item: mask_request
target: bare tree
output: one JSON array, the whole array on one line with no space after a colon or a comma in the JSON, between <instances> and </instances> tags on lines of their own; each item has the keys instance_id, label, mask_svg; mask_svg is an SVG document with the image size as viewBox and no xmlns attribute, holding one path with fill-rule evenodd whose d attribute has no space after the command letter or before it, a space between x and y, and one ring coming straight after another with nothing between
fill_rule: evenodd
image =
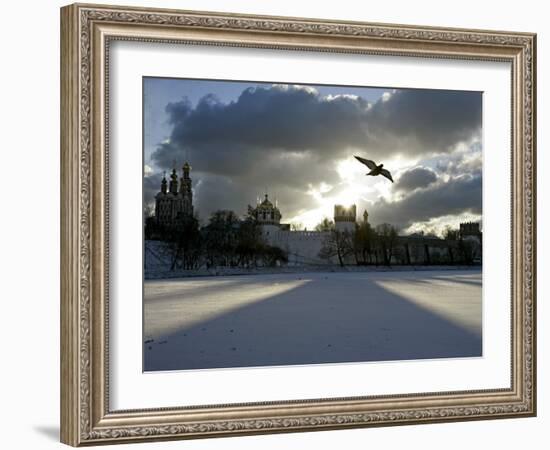
<instances>
[{"instance_id":1,"label":"bare tree","mask_svg":"<svg viewBox=\"0 0 550 450\"><path fill-rule=\"evenodd\" d=\"M351 231L341 231L334 229L330 230L325 239L319 253L319 257L325 259L329 259L336 256L341 267L344 267L345 263L345 258L349 255L353 253L353 239Z\"/></svg>"},{"instance_id":2,"label":"bare tree","mask_svg":"<svg viewBox=\"0 0 550 450\"><path fill-rule=\"evenodd\" d=\"M448 240L455 240L455 241L459 239L460 234L458 229L454 229L450 226L446 226L443 232L443 239Z\"/></svg>"},{"instance_id":3,"label":"bare tree","mask_svg":"<svg viewBox=\"0 0 550 450\"><path fill-rule=\"evenodd\" d=\"M208 266L234 266L238 264L236 250L238 240L237 234L239 227L239 220L237 216L233 211L223 210L213 212L207 225L204 229L206 258Z\"/></svg>"},{"instance_id":4,"label":"bare tree","mask_svg":"<svg viewBox=\"0 0 550 450\"><path fill-rule=\"evenodd\" d=\"M477 242L471 239L465 238L467 239L461 238L458 242L458 251L462 260L464 264L470 265L473 263L476 251Z\"/></svg>"},{"instance_id":5,"label":"bare tree","mask_svg":"<svg viewBox=\"0 0 550 450\"><path fill-rule=\"evenodd\" d=\"M384 262L384 264L390 266L392 258L396 241L398 236L396 228L389 224L385 223L376 227L376 231L378 239L378 244L381 251Z\"/></svg>"},{"instance_id":6,"label":"bare tree","mask_svg":"<svg viewBox=\"0 0 550 450\"><path fill-rule=\"evenodd\" d=\"M279 247L275 246L266 245L263 247L262 258L265 265L273 267L282 264L286 264L288 261L288 253Z\"/></svg>"},{"instance_id":7,"label":"bare tree","mask_svg":"<svg viewBox=\"0 0 550 450\"><path fill-rule=\"evenodd\" d=\"M319 224L315 226L315 231L323 232L324 231L330 231L334 230L335 226L334 222L329 219L325 217Z\"/></svg>"},{"instance_id":8,"label":"bare tree","mask_svg":"<svg viewBox=\"0 0 550 450\"><path fill-rule=\"evenodd\" d=\"M202 245L202 240L197 217L190 215L181 215L177 220L175 226L170 229L167 234L168 238L168 245L171 255L171 266L170 270L174 270L177 268L181 268L185 270L197 269L201 265Z\"/></svg>"},{"instance_id":9,"label":"bare tree","mask_svg":"<svg viewBox=\"0 0 550 450\"><path fill-rule=\"evenodd\" d=\"M236 237L237 239L235 251L238 258L237 265L244 267L256 267L264 251L265 245L259 224L254 219L249 217L240 223L237 232Z\"/></svg>"},{"instance_id":10,"label":"bare tree","mask_svg":"<svg viewBox=\"0 0 550 450\"><path fill-rule=\"evenodd\" d=\"M272 266L289 261L285 251L275 246L268 245L263 238L260 225L251 215L240 221L235 212L222 210L213 213L203 233L205 242L204 249L208 266L224 266L250 268L262 265Z\"/></svg>"},{"instance_id":11,"label":"bare tree","mask_svg":"<svg viewBox=\"0 0 550 450\"><path fill-rule=\"evenodd\" d=\"M376 243L376 234L369 223L365 221L357 226L352 237L353 238L352 242L354 257L355 255L356 264L361 265L372 263L372 259Z\"/></svg>"}]
</instances>

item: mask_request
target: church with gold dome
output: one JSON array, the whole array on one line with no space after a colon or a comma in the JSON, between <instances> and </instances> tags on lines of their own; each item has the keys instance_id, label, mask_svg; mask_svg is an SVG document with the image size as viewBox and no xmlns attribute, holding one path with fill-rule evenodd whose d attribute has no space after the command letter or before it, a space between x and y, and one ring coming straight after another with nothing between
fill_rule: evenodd
<instances>
[{"instance_id":1,"label":"church with gold dome","mask_svg":"<svg viewBox=\"0 0 550 450\"><path fill-rule=\"evenodd\" d=\"M282 216L276 204L275 205L269 200L267 192L263 201L258 203L256 207L248 206L248 215L256 220L259 224L264 225L270 225L279 226Z\"/></svg>"},{"instance_id":2,"label":"church with gold dome","mask_svg":"<svg viewBox=\"0 0 550 450\"><path fill-rule=\"evenodd\" d=\"M282 216L276 201L274 205L266 192L263 200L254 207L248 205L248 216L254 218L261 227L263 238L269 244L283 249L288 255L290 264L326 264L327 260L323 260L318 256L330 232L324 231L290 230L290 224L281 223ZM334 218L335 228L339 231L347 231L351 232L355 229L356 221L356 205L347 207L340 205L334 205Z\"/></svg>"},{"instance_id":3,"label":"church with gold dome","mask_svg":"<svg viewBox=\"0 0 550 450\"><path fill-rule=\"evenodd\" d=\"M281 223L282 215L276 201L272 202L266 192L263 200L257 202L256 206L248 205L247 214L257 222L260 226L264 240L269 244L281 248L288 254L290 264L326 264L319 257L319 252L329 232L323 231L291 230L289 224ZM155 217L157 225L165 227L172 227L187 216L193 215L194 210L193 201L192 181L190 176L191 166L186 162L182 168L181 176L178 176L178 171L174 167L169 177L169 182L165 174L162 179L160 189L155 198ZM336 229L342 231L353 231L356 221L356 206L346 207L335 204L334 219Z\"/></svg>"},{"instance_id":4,"label":"church with gold dome","mask_svg":"<svg viewBox=\"0 0 550 450\"><path fill-rule=\"evenodd\" d=\"M284 250L288 257L288 263L294 265L314 265L335 263L334 258L328 260L320 258L320 252L330 235L330 231L291 230L290 225L281 222L283 217L276 201L272 202L266 192L263 200L259 200L255 206L248 205L247 216L254 219L259 225L265 243ZM176 226L187 217L192 216L194 211L192 181L190 176L191 166L186 162L179 177L175 167L172 171L168 182L166 175L162 178L160 190L155 197L155 221L158 226L170 228ZM395 251L394 259L401 258L403 264L420 263L428 264L450 258L451 263L457 251L458 241L445 240L432 236L409 235L398 237L396 246L402 247L402 257L398 256L399 250ZM351 233L356 229L357 219L356 205L346 206L334 204L334 226L337 231ZM460 236L475 243L475 260L481 260L481 233L478 223L460 223ZM368 222L368 212L363 213L363 222Z\"/></svg>"}]
</instances>

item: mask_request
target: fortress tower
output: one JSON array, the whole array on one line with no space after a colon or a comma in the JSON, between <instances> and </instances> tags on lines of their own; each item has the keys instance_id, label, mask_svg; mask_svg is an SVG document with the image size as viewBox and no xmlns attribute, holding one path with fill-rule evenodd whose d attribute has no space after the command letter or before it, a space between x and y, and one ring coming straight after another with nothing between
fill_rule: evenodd
<instances>
[{"instance_id":1,"label":"fortress tower","mask_svg":"<svg viewBox=\"0 0 550 450\"><path fill-rule=\"evenodd\" d=\"M356 205L352 205L348 207L341 205L334 205L334 218L335 226L337 231L354 231L356 222Z\"/></svg>"},{"instance_id":2,"label":"fortress tower","mask_svg":"<svg viewBox=\"0 0 550 450\"><path fill-rule=\"evenodd\" d=\"M460 223L460 227L459 231L461 238L465 238L469 236L475 237L479 239L481 235L480 226L479 222L462 222L464 223Z\"/></svg>"}]
</instances>

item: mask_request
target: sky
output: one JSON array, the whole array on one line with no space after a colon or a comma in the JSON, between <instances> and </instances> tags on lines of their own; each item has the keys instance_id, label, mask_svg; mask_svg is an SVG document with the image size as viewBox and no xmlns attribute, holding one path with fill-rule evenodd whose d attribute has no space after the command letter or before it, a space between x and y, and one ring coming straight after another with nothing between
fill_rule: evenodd
<instances>
[{"instance_id":1,"label":"sky","mask_svg":"<svg viewBox=\"0 0 550 450\"><path fill-rule=\"evenodd\" d=\"M390 87L361 87L157 78L143 78L144 172L144 200L147 205L153 204L164 171L169 172L176 165L179 174L184 161L191 163L195 208L201 221L206 222L211 213L220 209L232 210L241 216L267 192L282 212L282 223L293 223L299 228L312 229L325 217L332 218L335 204L356 205L359 218L368 210L370 224L391 223L404 234L418 232L441 234L446 225L455 228L463 221L481 221L482 207L482 92L416 89L394 89ZM367 177L368 168L357 161L354 154L373 160L391 172L394 183L383 177Z\"/></svg>"}]
</instances>

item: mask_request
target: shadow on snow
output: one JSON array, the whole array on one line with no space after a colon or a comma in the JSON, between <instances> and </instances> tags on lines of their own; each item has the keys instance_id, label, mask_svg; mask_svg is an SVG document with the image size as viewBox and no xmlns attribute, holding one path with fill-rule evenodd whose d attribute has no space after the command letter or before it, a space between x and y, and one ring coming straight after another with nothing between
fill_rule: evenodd
<instances>
[{"instance_id":1,"label":"shadow on snow","mask_svg":"<svg viewBox=\"0 0 550 450\"><path fill-rule=\"evenodd\" d=\"M182 327L168 334L152 336L144 345L144 371L266 366L374 361L406 360L482 356L482 333L474 333L378 285L368 278L344 278L341 283L329 283L327 277L320 277L313 282L308 282L284 292L221 314L192 326ZM204 288L214 294L235 288L237 282L230 282L221 286ZM478 284L474 281L433 278L438 281L456 281L460 283ZM254 280L239 279L238 284L242 290L243 284L254 285ZM345 292L362 291L364 295L347 296ZM172 298L177 290L169 293Z\"/></svg>"}]
</instances>

